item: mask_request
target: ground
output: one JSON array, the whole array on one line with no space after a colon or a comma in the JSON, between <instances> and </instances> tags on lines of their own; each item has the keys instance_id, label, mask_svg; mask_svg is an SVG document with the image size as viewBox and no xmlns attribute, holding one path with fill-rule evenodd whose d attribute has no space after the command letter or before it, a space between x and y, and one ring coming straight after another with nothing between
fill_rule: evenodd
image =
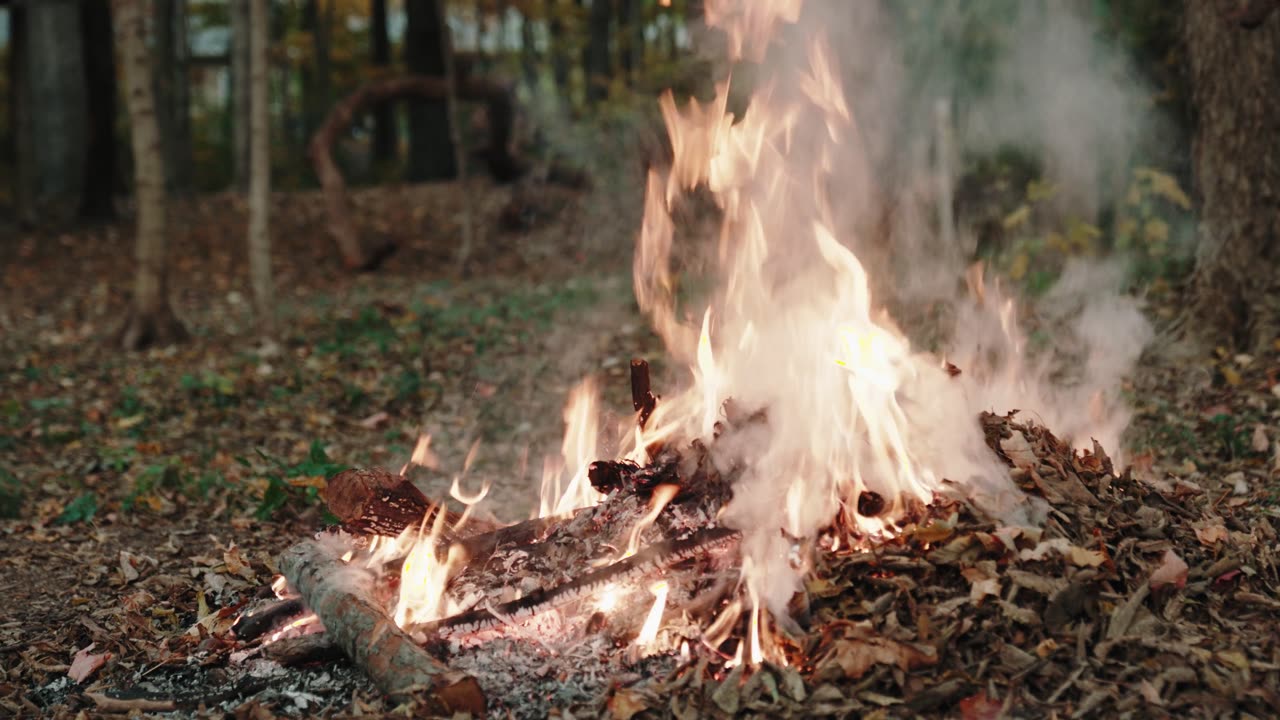
<instances>
[{"instance_id":1,"label":"ground","mask_svg":"<svg viewBox=\"0 0 1280 720\"><path fill-rule=\"evenodd\" d=\"M0 668L0 714L72 716L93 705L88 695L156 680L190 712L230 710L239 718L323 712L334 715L384 712L390 707L344 662L330 662L283 679L217 686L218 668L191 668L189 659L215 641L236 610L271 582L277 553L324 524L316 495L325 475L342 466L402 466L421 432L430 434L441 469L415 475L428 495L443 496L455 475L470 489L491 481L486 510L506 521L526 517L535 506L542 456L558 452L565 396L584 375L596 376L615 418L630 412L626 361L638 355L656 362L658 388L672 374L630 295L630 261L639 186L580 192L544 185L498 189L479 179L467 183L375 189L356 193L362 226L397 242L400 248L377 273L347 274L326 235L318 194L278 194L273 214L281 334L265 341L253 332L244 249L244 202L230 194L181 201L173 212L174 306L194 336L190 344L127 355L110 342L125 308L131 261L131 228L125 221L60 236L32 235L0 251L0 514ZM619 718L648 707L665 714L735 713L912 712L992 718L1006 697L1035 693L1042 715L1097 711L1229 715L1233 696L1243 713L1280 712L1280 652L1274 529L1280 503L1275 438L1280 410L1277 351L1256 357L1185 353L1166 347L1148 354L1129 388L1138 414L1129 436L1132 473L1092 494L1119 498L1110 522L1063 512L1096 532L1092 555L1048 559L1005 556L998 546L963 568L929 548L987 532L977 519L926 518L893 549L907 565L883 564L870 577L858 555L831 559L823 585L812 589L817 617L846 625L805 641L814 666L763 672L729 694L738 674L713 687L684 673L664 686L673 699L615 687L607 707ZM956 628L942 632L905 610L888 621L898 640L865 637L870 626L885 635L885 587L908 599L929 583L957 590ZM1114 644L1139 620L1181 628L1164 649L1126 653L1127 673L1086 637L1095 630ZM1074 644L1019 613L1041 613L1070 586L1094 590L1107 584L1069 628ZM908 642L966 637L976 623L1000 639L916 663ZM1050 590L1019 592L1004 571L1044 561L1062 564ZM467 193L482 234L472 255L458 267L458 220ZM112 656L78 685L66 677L79 650ZM980 614L1008 604L1006 625L1037 627L1014 632ZM878 649L864 662L847 654L853 647ZM868 583L863 590L832 591L842 581ZM920 691L922 677L952 694ZM1169 568L1165 549L1192 566ZM1122 502L1134 492L1147 498L1131 507Z\"/></svg>"}]
</instances>

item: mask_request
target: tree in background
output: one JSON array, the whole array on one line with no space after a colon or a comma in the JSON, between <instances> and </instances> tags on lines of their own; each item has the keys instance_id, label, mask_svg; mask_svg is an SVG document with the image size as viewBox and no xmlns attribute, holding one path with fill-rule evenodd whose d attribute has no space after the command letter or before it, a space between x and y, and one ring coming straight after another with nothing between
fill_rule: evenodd
<instances>
[{"instance_id":1,"label":"tree in background","mask_svg":"<svg viewBox=\"0 0 1280 720\"><path fill-rule=\"evenodd\" d=\"M88 133L82 197L79 212L80 218L91 220L108 220L114 217L114 197L117 187L118 173L117 152L118 146L115 133L117 90L112 23L110 6L102 1L81 4L81 34L83 49L85 88L87 95L87 129Z\"/></svg>"},{"instance_id":2,"label":"tree in background","mask_svg":"<svg viewBox=\"0 0 1280 720\"><path fill-rule=\"evenodd\" d=\"M268 338L275 332L275 313L269 226L270 198L270 133L268 95L269 65L267 50L267 37L269 33L268 0L251 0L250 81L250 155L251 169L249 203L248 255L255 310L260 334Z\"/></svg>"},{"instance_id":3,"label":"tree in background","mask_svg":"<svg viewBox=\"0 0 1280 720\"><path fill-rule=\"evenodd\" d=\"M187 333L172 311L167 293L166 218L165 180L159 130L156 118L153 80L147 48L144 0L113 0L117 35L123 67L133 149L135 188L137 203L136 275L131 309L122 329L120 339L125 349L139 349L153 345L167 344L184 339Z\"/></svg>"},{"instance_id":4,"label":"tree in background","mask_svg":"<svg viewBox=\"0 0 1280 720\"><path fill-rule=\"evenodd\" d=\"M24 189L20 197L19 211L21 219L32 225L66 224L79 215L86 172L86 152L88 137L85 120L88 110L85 89L85 64L80 40L82 31L80 5L76 0L45 0L23 5L19 66L18 113L16 132L16 151L20 182Z\"/></svg>"},{"instance_id":5,"label":"tree in background","mask_svg":"<svg viewBox=\"0 0 1280 720\"><path fill-rule=\"evenodd\" d=\"M396 158L396 132L394 106L389 102L382 102L375 106L373 113L374 126L373 133L373 156L376 163L389 164ZM371 8L370 36L372 64L377 72L384 72L389 69L391 62L391 46L388 30L387 0L373 0Z\"/></svg>"},{"instance_id":6,"label":"tree in background","mask_svg":"<svg viewBox=\"0 0 1280 720\"><path fill-rule=\"evenodd\" d=\"M448 102L444 99L414 99L409 102L409 123L410 137L408 179L415 182L455 178L458 173L449 118ZM407 29L404 44L404 58L410 73L442 78L447 74L444 16L440 0L406 0Z\"/></svg>"},{"instance_id":7,"label":"tree in background","mask_svg":"<svg viewBox=\"0 0 1280 720\"><path fill-rule=\"evenodd\" d=\"M1184 321L1216 343L1256 351L1271 347L1280 329L1280 188L1280 13L1272 13L1276 0L1238 0L1234 2L1186 2L1184 29L1196 119L1192 152L1196 190L1202 211L1196 268L1192 281L1192 304Z\"/></svg>"},{"instance_id":8,"label":"tree in background","mask_svg":"<svg viewBox=\"0 0 1280 720\"><path fill-rule=\"evenodd\" d=\"M584 73L586 80L586 96L588 103L595 103L607 98L612 77L611 28L613 9L613 0L592 0L588 17L588 38L584 58Z\"/></svg>"},{"instance_id":9,"label":"tree in background","mask_svg":"<svg viewBox=\"0 0 1280 720\"><path fill-rule=\"evenodd\" d=\"M190 190L192 184L191 167L193 161L190 116L189 50L187 30L187 0L166 0L154 3L154 52L159 61L155 63L157 109L166 173L166 187L172 193L181 193Z\"/></svg>"},{"instance_id":10,"label":"tree in background","mask_svg":"<svg viewBox=\"0 0 1280 720\"><path fill-rule=\"evenodd\" d=\"M229 0L231 40L229 49L230 55L230 77L233 183L237 191L244 193L248 190L249 174L249 53L250 20L249 0Z\"/></svg>"}]
</instances>

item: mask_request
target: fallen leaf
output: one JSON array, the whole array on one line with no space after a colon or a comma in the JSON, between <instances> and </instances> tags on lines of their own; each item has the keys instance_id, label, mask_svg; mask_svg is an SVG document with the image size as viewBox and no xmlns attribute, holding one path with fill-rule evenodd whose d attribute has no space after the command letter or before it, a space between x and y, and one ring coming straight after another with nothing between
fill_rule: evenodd
<instances>
[{"instance_id":1,"label":"fallen leaf","mask_svg":"<svg viewBox=\"0 0 1280 720\"><path fill-rule=\"evenodd\" d=\"M369 429L375 429L389 420L389 415L384 411L379 411L357 422L359 426Z\"/></svg>"},{"instance_id":2,"label":"fallen leaf","mask_svg":"<svg viewBox=\"0 0 1280 720\"><path fill-rule=\"evenodd\" d=\"M1189 566L1171 549L1165 552L1160 565L1152 574L1149 581L1153 589L1164 587L1170 585L1180 589L1185 587Z\"/></svg>"},{"instance_id":3,"label":"fallen leaf","mask_svg":"<svg viewBox=\"0 0 1280 720\"><path fill-rule=\"evenodd\" d=\"M611 717L617 720L629 720L635 715L648 708L648 704L643 695L631 689L623 688L614 693L608 702L608 708Z\"/></svg>"},{"instance_id":4,"label":"fallen leaf","mask_svg":"<svg viewBox=\"0 0 1280 720\"><path fill-rule=\"evenodd\" d=\"M1224 525L1220 522L1204 522L1193 524L1194 530L1197 537L1203 544L1211 546L1228 538L1229 534Z\"/></svg>"},{"instance_id":5,"label":"fallen leaf","mask_svg":"<svg viewBox=\"0 0 1280 720\"><path fill-rule=\"evenodd\" d=\"M1261 453L1266 452L1270 447L1270 441L1263 425L1256 425L1251 438L1251 446L1254 452Z\"/></svg>"},{"instance_id":6,"label":"fallen leaf","mask_svg":"<svg viewBox=\"0 0 1280 720\"><path fill-rule=\"evenodd\" d=\"M105 664L112 656L110 652L90 654L97 643L93 643L76 652L70 667L67 672L67 676L75 683L82 683Z\"/></svg>"},{"instance_id":7,"label":"fallen leaf","mask_svg":"<svg viewBox=\"0 0 1280 720\"><path fill-rule=\"evenodd\" d=\"M1000 448L1014 465L1020 469L1028 469L1033 468L1040 462L1033 449L1024 435L1015 431L1010 437L1000 440Z\"/></svg>"},{"instance_id":8,"label":"fallen leaf","mask_svg":"<svg viewBox=\"0 0 1280 720\"><path fill-rule=\"evenodd\" d=\"M964 720L996 720L999 716L1003 707L1002 703L987 696L983 690L974 695L959 700L960 717Z\"/></svg>"}]
</instances>

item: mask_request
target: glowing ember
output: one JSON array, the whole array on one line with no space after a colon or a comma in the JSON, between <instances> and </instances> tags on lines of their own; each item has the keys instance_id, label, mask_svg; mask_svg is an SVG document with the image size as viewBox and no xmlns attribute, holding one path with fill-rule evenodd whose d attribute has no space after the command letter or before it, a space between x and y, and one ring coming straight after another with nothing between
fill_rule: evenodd
<instances>
[{"instance_id":1,"label":"glowing ember","mask_svg":"<svg viewBox=\"0 0 1280 720\"><path fill-rule=\"evenodd\" d=\"M619 591L617 586L611 584L605 588L597 598L596 606L599 611L606 613L610 613L617 607L619 599Z\"/></svg>"},{"instance_id":2,"label":"glowing ember","mask_svg":"<svg viewBox=\"0 0 1280 720\"><path fill-rule=\"evenodd\" d=\"M655 600L648 614L645 622L635 642L639 646L644 647L652 645L656 639L665 608L666 599L669 591L669 584L664 579L654 583L650 589L655 596Z\"/></svg>"}]
</instances>

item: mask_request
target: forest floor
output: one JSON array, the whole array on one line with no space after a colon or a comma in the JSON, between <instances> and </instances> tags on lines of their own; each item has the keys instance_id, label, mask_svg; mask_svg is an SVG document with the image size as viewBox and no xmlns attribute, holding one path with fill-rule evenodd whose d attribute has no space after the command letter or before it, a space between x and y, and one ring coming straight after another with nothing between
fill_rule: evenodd
<instances>
[{"instance_id":1,"label":"forest floor","mask_svg":"<svg viewBox=\"0 0 1280 720\"><path fill-rule=\"evenodd\" d=\"M542 457L558 453L566 393L586 374L600 379L606 409L618 418L629 415L628 359L646 356L664 379L663 351L631 300L630 259L640 187L586 194L550 187L498 188L476 183L388 188L357 192L362 226L396 240L400 248L376 274L345 274L326 235L318 194L277 195L273 223L281 331L275 342L263 344L253 332L243 244L244 202L228 194L186 201L173 211L174 305L194 337L185 345L126 355L111 342L131 281L131 229L126 223L18 241L0 259L0 610L0 715L95 716L94 693L156 683L189 713L249 717L375 714L392 710L347 664L337 661L248 684L231 683L227 668L190 659L226 630L235 608L271 583L278 553L323 525L316 496L326 474L341 466L402 466L421 432L430 434L442 471L415 476L428 496L443 496L476 442L480 443L463 484L493 483L483 509L510 522L535 508ZM1276 437L1280 435L1280 350L1263 356L1148 356L1129 387L1137 413L1129 438L1132 473L1111 479L1096 466L1076 470L1102 505L1090 511L1061 507L1057 521L1086 534L1048 554L1036 545L999 548L993 528L968 515L934 518L884 552L907 558L896 571L871 574L858 554L831 559L813 593L832 624L798 643L813 663L712 682L670 679L652 688L618 683L577 711L626 718L646 708L663 715L933 714L947 716L1115 714L1212 716L1280 714L1280 601L1274 525L1280 514ZM456 263L462 195L470 195L482 232L463 274ZM1045 436L1023 430L1045 467L1065 463ZM973 553L939 556L963 539ZM523 228L504 231L515 207Z\"/></svg>"}]
</instances>

